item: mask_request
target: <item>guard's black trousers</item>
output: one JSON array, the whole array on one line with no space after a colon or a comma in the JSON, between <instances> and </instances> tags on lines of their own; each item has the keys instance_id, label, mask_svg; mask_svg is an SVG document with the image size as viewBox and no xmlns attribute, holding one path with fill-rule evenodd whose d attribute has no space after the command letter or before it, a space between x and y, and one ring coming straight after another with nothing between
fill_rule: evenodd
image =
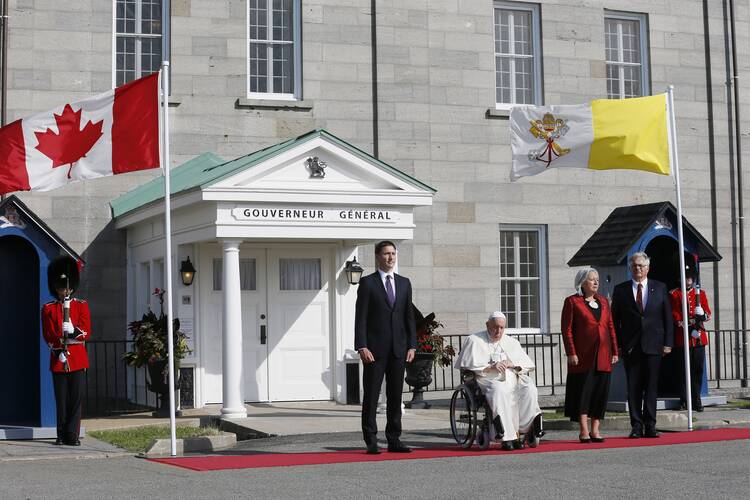
<instances>
[{"instance_id":1,"label":"guard's black trousers","mask_svg":"<svg viewBox=\"0 0 750 500\"><path fill-rule=\"evenodd\" d=\"M694 409L701 400L701 392L705 360L705 346L697 346L689 348L689 359L690 365L692 405ZM680 386L681 391L680 396L681 402L686 403L687 401L685 383L685 371L684 352L683 348L676 348L673 354L678 356L681 369Z\"/></svg>"},{"instance_id":2,"label":"guard's black trousers","mask_svg":"<svg viewBox=\"0 0 750 500\"><path fill-rule=\"evenodd\" d=\"M81 409L85 379L85 370L77 370L77 371L61 373L53 372L53 382L56 401L57 427L57 438L66 443L73 443L79 437L81 416Z\"/></svg>"}]
</instances>

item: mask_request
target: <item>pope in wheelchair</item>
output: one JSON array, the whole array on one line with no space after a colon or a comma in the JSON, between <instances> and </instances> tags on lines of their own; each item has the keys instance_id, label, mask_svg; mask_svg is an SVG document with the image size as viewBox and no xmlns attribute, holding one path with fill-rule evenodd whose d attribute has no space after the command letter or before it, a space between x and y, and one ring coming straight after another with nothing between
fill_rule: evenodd
<instances>
[{"instance_id":1,"label":"pope in wheelchair","mask_svg":"<svg viewBox=\"0 0 750 500\"><path fill-rule=\"evenodd\" d=\"M502 441L503 450L523 449L525 443L535 448L543 434L541 410L538 403L538 393L534 380L530 374L535 369L535 365L515 338L505 335L506 317L502 312L494 311L486 321L486 330L467 337L455 361L455 368L461 370L463 382L453 395L451 402L451 429L458 443L467 448L476 440L481 448L486 449L492 441Z\"/></svg>"}]
</instances>

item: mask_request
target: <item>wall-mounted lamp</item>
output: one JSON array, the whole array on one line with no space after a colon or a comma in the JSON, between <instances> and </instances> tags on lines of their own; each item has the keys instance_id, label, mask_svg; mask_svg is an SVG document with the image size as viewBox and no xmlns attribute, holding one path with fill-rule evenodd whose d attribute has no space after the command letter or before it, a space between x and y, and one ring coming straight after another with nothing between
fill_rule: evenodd
<instances>
[{"instance_id":1,"label":"wall-mounted lamp","mask_svg":"<svg viewBox=\"0 0 750 500\"><path fill-rule=\"evenodd\" d=\"M355 256L352 261L347 261L345 266L344 271L346 275L348 283L352 285L357 285L359 282L364 270L357 261Z\"/></svg>"},{"instance_id":2,"label":"wall-mounted lamp","mask_svg":"<svg viewBox=\"0 0 750 500\"><path fill-rule=\"evenodd\" d=\"M188 255L186 262L185 260L181 262L180 272L182 281L185 286L189 286L192 284L196 270L192 264Z\"/></svg>"}]
</instances>

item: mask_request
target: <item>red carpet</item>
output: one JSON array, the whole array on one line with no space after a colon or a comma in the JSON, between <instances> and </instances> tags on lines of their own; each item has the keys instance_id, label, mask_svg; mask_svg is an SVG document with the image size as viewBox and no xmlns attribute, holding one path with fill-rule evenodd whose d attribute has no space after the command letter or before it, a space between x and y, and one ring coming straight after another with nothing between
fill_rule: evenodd
<instances>
[{"instance_id":1,"label":"red carpet","mask_svg":"<svg viewBox=\"0 0 750 500\"><path fill-rule=\"evenodd\" d=\"M486 451L482 451L475 447L466 451L456 446L421 448L414 448L412 453L407 454L389 453L384 450L380 455L367 455L363 450L299 453L278 453L243 455L219 455L149 459L153 461L176 466L196 471L211 471L218 470L310 465L397 460L406 460L487 455L522 454L553 452L669 445L750 439L750 428L726 428L686 432L662 433L659 439L629 439L625 437L608 437L604 443L594 443L584 444L577 441L565 440L543 440L537 449L527 449L509 452L500 450L498 444Z\"/></svg>"}]
</instances>

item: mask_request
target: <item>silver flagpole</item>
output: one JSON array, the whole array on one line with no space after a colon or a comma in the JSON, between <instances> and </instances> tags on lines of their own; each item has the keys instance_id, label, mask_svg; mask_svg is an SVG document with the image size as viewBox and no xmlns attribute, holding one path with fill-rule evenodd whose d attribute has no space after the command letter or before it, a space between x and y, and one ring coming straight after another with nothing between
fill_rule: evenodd
<instances>
[{"instance_id":1,"label":"silver flagpole","mask_svg":"<svg viewBox=\"0 0 750 500\"><path fill-rule=\"evenodd\" d=\"M669 85L667 91L668 117L668 134L670 146L670 154L674 168L677 205L677 214L679 253L680 271L680 281L682 300L683 345L685 373L685 383L688 424L688 430L693 430L691 382L689 352L689 343L687 297L685 268L682 207L676 135L676 128L674 112L673 85Z\"/></svg>"},{"instance_id":2,"label":"silver flagpole","mask_svg":"<svg viewBox=\"0 0 750 500\"><path fill-rule=\"evenodd\" d=\"M165 237L166 247L165 251L167 320L168 376L171 456L176 456L176 427L174 386L175 388L175 373L173 333L172 280L171 227L170 179L169 122L168 114L169 94L169 61L165 60L162 63L162 92L163 134L162 141L163 145L162 166L164 170L165 190Z\"/></svg>"}]
</instances>

